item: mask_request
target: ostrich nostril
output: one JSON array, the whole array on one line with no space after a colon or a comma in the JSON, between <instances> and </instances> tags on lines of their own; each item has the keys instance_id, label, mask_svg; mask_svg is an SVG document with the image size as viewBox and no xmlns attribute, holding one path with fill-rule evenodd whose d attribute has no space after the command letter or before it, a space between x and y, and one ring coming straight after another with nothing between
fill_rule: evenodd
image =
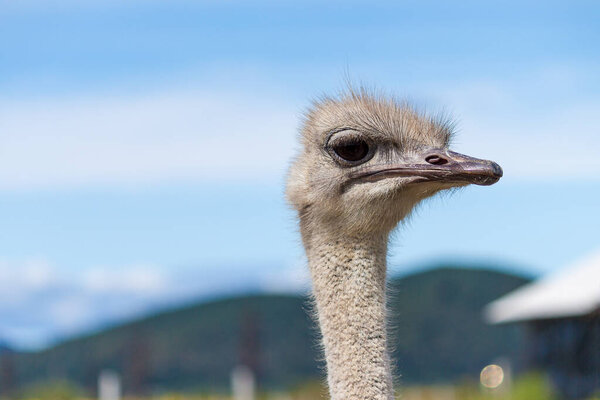
<instances>
[{"instance_id":1,"label":"ostrich nostril","mask_svg":"<svg viewBox=\"0 0 600 400\"><path fill-rule=\"evenodd\" d=\"M443 165L448 163L447 159L437 154L426 156L425 161L428 163L435 165Z\"/></svg>"}]
</instances>

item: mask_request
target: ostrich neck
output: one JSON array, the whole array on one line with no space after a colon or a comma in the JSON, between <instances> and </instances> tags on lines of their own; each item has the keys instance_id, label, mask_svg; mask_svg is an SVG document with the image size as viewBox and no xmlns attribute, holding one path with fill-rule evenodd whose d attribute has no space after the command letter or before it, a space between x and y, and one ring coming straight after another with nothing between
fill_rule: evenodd
<instances>
[{"instance_id":1,"label":"ostrich neck","mask_svg":"<svg viewBox=\"0 0 600 400\"><path fill-rule=\"evenodd\" d=\"M329 388L332 400L389 400L394 398L390 362L387 349L385 284L386 268L387 236L375 238L371 237L349 237L338 234L313 234L305 240L313 283L313 287L327 364Z\"/></svg>"}]
</instances>

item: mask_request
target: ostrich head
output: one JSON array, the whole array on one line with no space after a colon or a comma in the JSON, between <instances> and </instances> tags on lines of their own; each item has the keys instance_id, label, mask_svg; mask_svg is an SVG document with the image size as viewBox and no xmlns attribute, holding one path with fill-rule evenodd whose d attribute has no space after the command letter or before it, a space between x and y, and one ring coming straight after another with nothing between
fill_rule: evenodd
<instances>
[{"instance_id":1,"label":"ostrich head","mask_svg":"<svg viewBox=\"0 0 600 400\"><path fill-rule=\"evenodd\" d=\"M317 224L331 232L342 232L360 236L364 235L387 234L408 214L418 202L442 190L471 184L488 185L497 182L502 175L502 170L496 163L471 157L450 151L448 147L452 133L452 125L448 120L426 116L404 103L377 97L364 91L350 92L338 98L326 98L316 103L306 115L301 135L302 147L290 170L287 191L289 200L299 212L303 234L310 234Z\"/></svg>"},{"instance_id":2,"label":"ostrich head","mask_svg":"<svg viewBox=\"0 0 600 400\"><path fill-rule=\"evenodd\" d=\"M289 200L298 211L302 236L309 264L327 364L329 389L333 400L394 400L391 362L387 350L385 299L386 259L388 234L413 208L418 202L440 191L473 183L483 185L494 184L503 174L498 164L452 152L448 149L452 126L446 121L429 117L404 104L365 93L351 91L337 99L327 98L317 103L307 115L302 132L302 150L291 167L287 190Z\"/></svg>"}]
</instances>

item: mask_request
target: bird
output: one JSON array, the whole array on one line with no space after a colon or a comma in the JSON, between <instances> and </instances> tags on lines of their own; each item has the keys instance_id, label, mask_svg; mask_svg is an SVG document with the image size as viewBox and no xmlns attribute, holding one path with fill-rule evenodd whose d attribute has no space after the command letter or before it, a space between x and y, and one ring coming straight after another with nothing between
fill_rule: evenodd
<instances>
[{"instance_id":1,"label":"bird","mask_svg":"<svg viewBox=\"0 0 600 400\"><path fill-rule=\"evenodd\" d=\"M389 400L394 398L394 384L387 329L386 289L387 251L390 234L408 218L417 204L439 192L471 184L488 185L496 183L504 173L497 163L460 154L449 149L455 126L451 119L443 115L430 115L407 102L363 88L355 89L350 88L334 96L323 96L314 101L304 115L300 132L299 150L291 162L287 177L286 194L289 203L296 212L311 279L316 318L325 358L328 388L331 400ZM451 227L440 227L431 236L450 234Z\"/></svg>"}]
</instances>

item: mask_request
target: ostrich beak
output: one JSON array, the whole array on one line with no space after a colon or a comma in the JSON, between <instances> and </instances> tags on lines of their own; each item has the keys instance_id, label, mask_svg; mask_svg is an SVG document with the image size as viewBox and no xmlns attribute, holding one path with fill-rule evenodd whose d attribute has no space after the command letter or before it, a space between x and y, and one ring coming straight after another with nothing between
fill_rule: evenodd
<instances>
[{"instance_id":1,"label":"ostrich beak","mask_svg":"<svg viewBox=\"0 0 600 400\"><path fill-rule=\"evenodd\" d=\"M491 185L497 182L503 175L502 168L496 163L492 161L479 159L444 149L430 149L422 154L416 155L411 162L394 164L384 167L379 166L371 169L358 171L351 177L363 180L374 181L386 178L397 177L404 177L413 178L410 183L425 182L437 182L462 185L466 184Z\"/></svg>"}]
</instances>

